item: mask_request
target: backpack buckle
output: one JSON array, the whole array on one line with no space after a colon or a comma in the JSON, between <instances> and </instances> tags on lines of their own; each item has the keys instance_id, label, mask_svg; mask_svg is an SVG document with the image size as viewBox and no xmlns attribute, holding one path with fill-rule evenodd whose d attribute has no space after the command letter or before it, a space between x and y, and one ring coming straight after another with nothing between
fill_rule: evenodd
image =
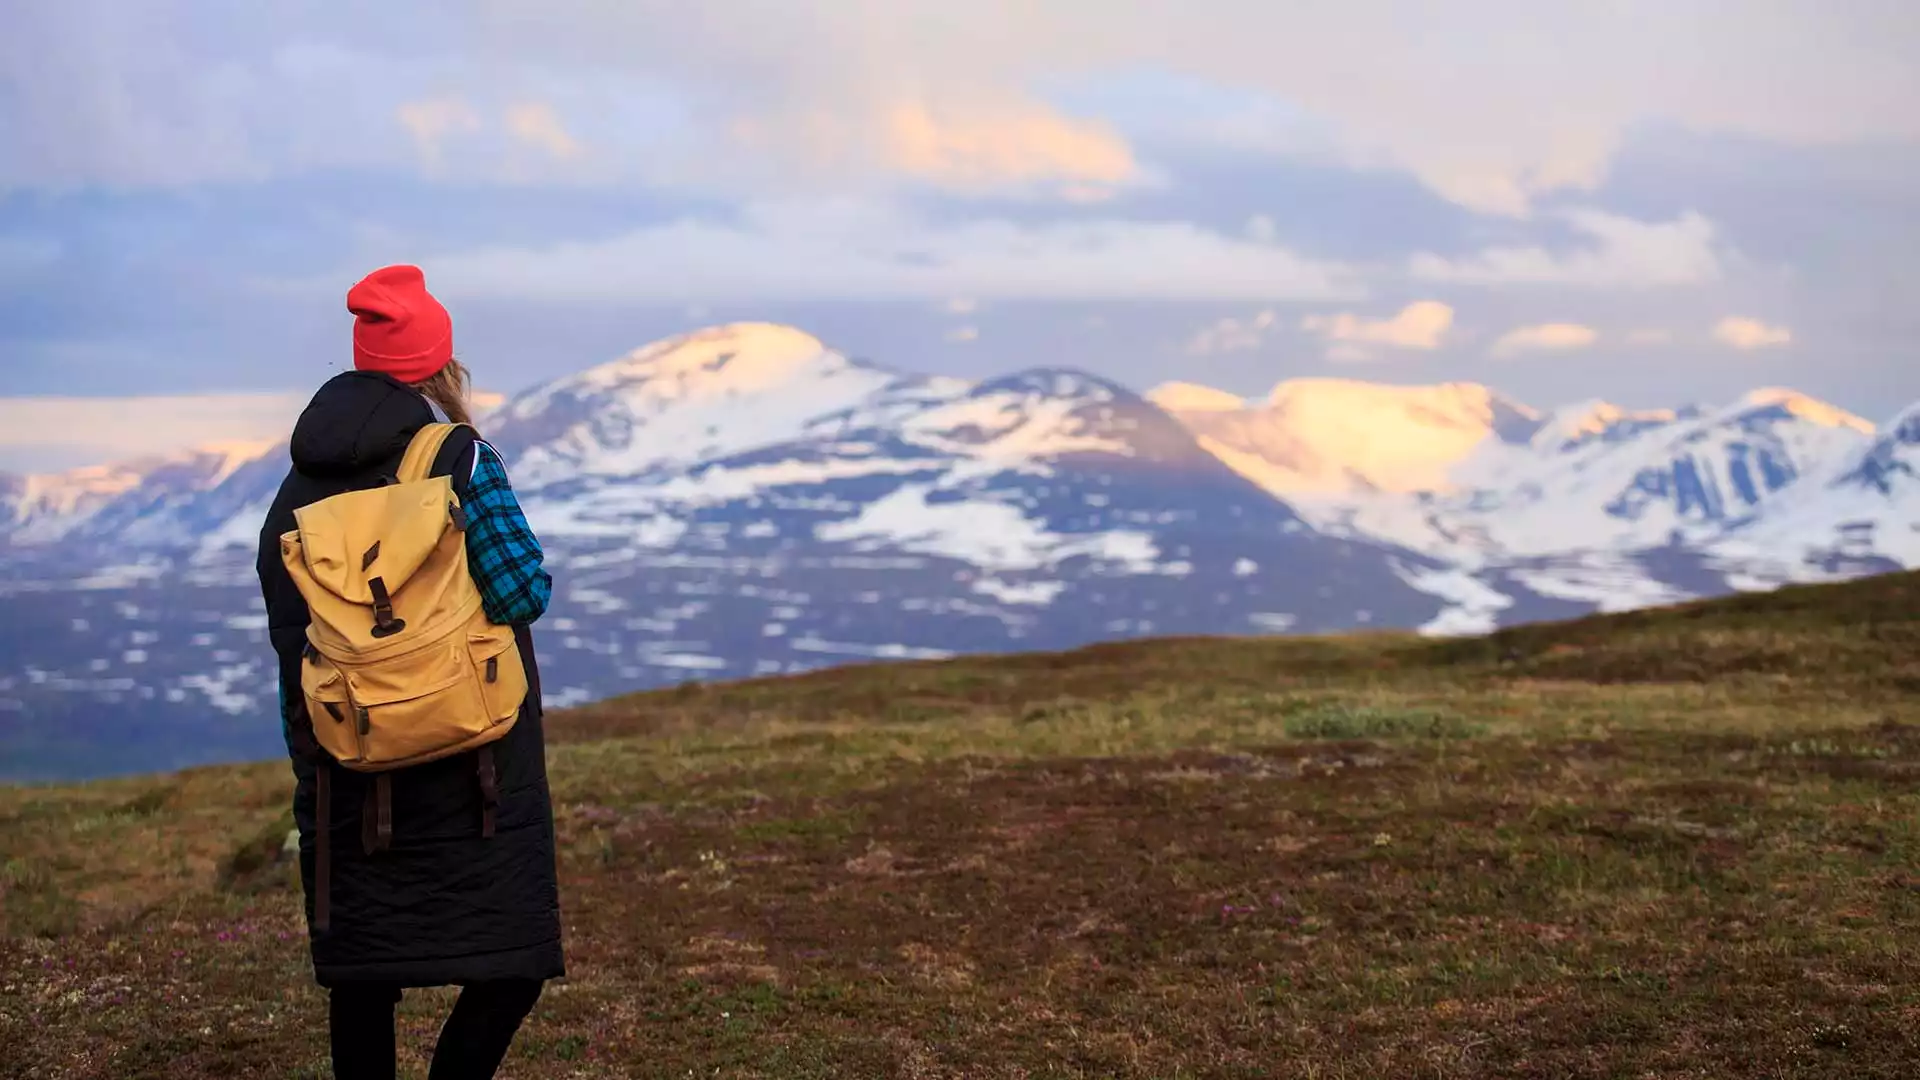
<instances>
[{"instance_id":1,"label":"backpack buckle","mask_svg":"<svg viewBox=\"0 0 1920 1080\"><path fill-rule=\"evenodd\" d=\"M368 587L373 596L375 621L371 634L376 638L386 638L403 631L407 625L405 620L396 618L391 597L382 577L376 576L368 580Z\"/></svg>"}]
</instances>

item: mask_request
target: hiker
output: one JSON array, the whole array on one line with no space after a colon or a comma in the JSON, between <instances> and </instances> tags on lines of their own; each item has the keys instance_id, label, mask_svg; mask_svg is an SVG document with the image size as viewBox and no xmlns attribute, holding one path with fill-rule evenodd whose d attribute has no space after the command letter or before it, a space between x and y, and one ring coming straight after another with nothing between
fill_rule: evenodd
<instances>
[{"instance_id":1,"label":"hiker","mask_svg":"<svg viewBox=\"0 0 1920 1080\"><path fill-rule=\"evenodd\" d=\"M452 353L451 319L414 266L386 266L350 289L354 367L324 383L296 423L290 446L292 465L263 526L257 567L277 659L285 734L297 783L293 802L315 980L328 991L331 1052L336 1080L392 1080L396 1071L395 1008L405 987L459 986L460 994L439 1035L430 1080L492 1077L547 980L564 975L552 815L545 767L539 680L529 626L544 613L552 588L541 551L508 484L501 456L473 430L466 402L469 375ZM425 498L388 498L380 490L399 482Z\"/></svg>"}]
</instances>

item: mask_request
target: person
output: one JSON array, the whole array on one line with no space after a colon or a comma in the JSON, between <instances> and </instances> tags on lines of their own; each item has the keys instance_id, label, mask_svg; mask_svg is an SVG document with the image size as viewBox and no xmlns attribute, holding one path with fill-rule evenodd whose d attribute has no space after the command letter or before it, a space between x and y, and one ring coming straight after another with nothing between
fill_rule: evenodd
<instances>
[{"instance_id":1,"label":"person","mask_svg":"<svg viewBox=\"0 0 1920 1080\"><path fill-rule=\"evenodd\" d=\"M538 674L529 626L545 612L553 585L540 549L508 482L501 456L470 427L467 371L453 355L450 315L429 292L417 266L388 266L367 275L346 296L352 314L354 367L323 384L297 421L290 443L291 466L263 525L257 567L278 667L284 731L296 781L293 802L314 978L328 992L331 1053L336 1080L392 1080L396 1070L394 1009L406 987L459 986L460 994L439 1035L429 1074L431 1080L492 1077L547 981L565 975L551 805L546 772ZM376 486L393 475L414 433L437 420L435 409L456 427L435 460L433 475L448 475L465 514L464 542L488 622L513 628L530 690L511 729L493 745L492 791L476 785L476 750L390 772L385 803L374 808L374 776L341 767L314 744L299 677L310 614L281 558L280 536L295 528L295 510L339 493ZM329 769L322 909L316 920L316 775ZM491 836L482 834L483 798L489 798ZM380 843L369 842L376 817L383 828Z\"/></svg>"}]
</instances>

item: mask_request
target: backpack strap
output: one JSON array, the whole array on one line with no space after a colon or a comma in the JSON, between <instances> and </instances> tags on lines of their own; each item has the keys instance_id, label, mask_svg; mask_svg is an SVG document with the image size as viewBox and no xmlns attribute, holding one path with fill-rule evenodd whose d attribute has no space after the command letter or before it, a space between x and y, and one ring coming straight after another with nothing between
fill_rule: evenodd
<instances>
[{"instance_id":1,"label":"backpack strap","mask_svg":"<svg viewBox=\"0 0 1920 1080\"><path fill-rule=\"evenodd\" d=\"M330 931L331 847L331 764L322 760L317 766L316 779L316 821L313 920L313 929L320 934Z\"/></svg>"},{"instance_id":2,"label":"backpack strap","mask_svg":"<svg viewBox=\"0 0 1920 1080\"><path fill-rule=\"evenodd\" d=\"M362 845L364 853L369 856L390 848L392 839L391 774L387 772L376 773L373 783L365 793L362 808Z\"/></svg>"},{"instance_id":3,"label":"backpack strap","mask_svg":"<svg viewBox=\"0 0 1920 1080\"><path fill-rule=\"evenodd\" d=\"M499 800L497 773L492 744L480 746L476 753L476 770L482 798L482 812L481 835L484 839L494 836L496 825L496 812Z\"/></svg>"},{"instance_id":4,"label":"backpack strap","mask_svg":"<svg viewBox=\"0 0 1920 1080\"><path fill-rule=\"evenodd\" d=\"M397 471L397 479L402 483L416 482L429 478L436 458L450 435L462 425L447 423L434 423L422 427L411 440Z\"/></svg>"}]
</instances>

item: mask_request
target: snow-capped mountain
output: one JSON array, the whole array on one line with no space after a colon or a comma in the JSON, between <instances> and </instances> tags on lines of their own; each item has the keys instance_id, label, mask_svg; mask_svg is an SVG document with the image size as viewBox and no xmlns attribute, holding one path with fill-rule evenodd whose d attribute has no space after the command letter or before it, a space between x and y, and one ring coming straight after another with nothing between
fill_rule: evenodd
<instances>
[{"instance_id":1,"label":"snow-capped mountain","mask_svg":"<svg viewBox=\"0 0 1920 1080\"><path fill-rule=\"evenodd\" d=\"M1330 379L1282 382L1266 405L1247 406L1206 388L1179 385L1156 394L1202 443L1239 472L1294 504L1319 526L1341 534L1382 539L1468 566L1592 550L1622 552L1700 541L1758 513L1773 499L1804 481L1821 484L1872 441L1873 425L1825 403L1787 390L1758 390L1727 407L1630 411L1599 401L1543 412L1474 384L1387 388Z\"/></svg>"},{"instance_id":2,"label":"snow-capped mountain","mask_svg":"<svg viewBox=\"0 0 1920 1080\"><path fill-rule=\"evenodd\" d=\"M1883 433L1818 484L1801 484L1762 511L1716 538L1710 548L1716 557L1739 569L1742 587L1764 587L1782 582L1840 576L1920 565L1920 404L1891 421Z\"/></svg>"},{"instance_id":3,"label":"snow-capped mountain","mask_svg":"<svg viewBox=\"0 0 1920 1080\"><path fill-rule=\"evenodd\" d=\"M795 328L741 323L678 336L504 400L480 424L503 455L557 577L555 603L540 629L545 686L556 705L672 682L786 672L851 660L1065 647L1112 637L1405 627L1439 634L1920 563L1920 408L1877 438L1867 422L1792 391L1759 390L1728 406L1631 411L1598 401L1543 411L1473 384L1397 388L1330 379L1289 380L1260 402L1189 384L1168 384L1146 397L1081 371L1045 368L981 382L915 375L839 353ZM48 477L0 478L0 778L162 768L277 749L272 668L252 565L260 523L288 464L286 446L219 447Z\"/></svg>"},{"instance_id":4,"label":"snow-capped mountain","mask_svg":"<svg viewBox=\"0 0 1920 1080\"><path fill-rule=\"evenodd\" d=\"M979 383L911 375L842 355L793 329L748 323L684 335L513 397L483 424L504 455L560 586L541 631L544 686L555 703L582 701L647 685L790 671L859 659L1059 647L1134 635L1333 630L1372 626L1484 627L1501 615L1562 614L1567 606L1489 590L1416 553L1363 538L1329 537L1202 449L1175 419L1122 386L1073 370L1036 370ZM260 520L286 465L285 449L200 472L197 486L162 468L64 516L60 530L19 531L0 562L0 756L41 772L163 767L150 734L189 724L202 735L194 754L272 751L274 690L251 564Z\"/></svg>"},{"instance_id":5,"label":"snow-capped mountain","mask_svg":"<svg viewBox=\"0 0 1920 1080\"><path fill-rule=\"evenodd\" d=\"M1873 425L1842 411L1789 391L1755 391L1725 409L1679 409L1666 421L1657 414L1624 414L1590 437L1531 444L1527 452L1489 454L1463 470L1471 491L1448 500L1439 513L1485 538L1490 553L1541 555L1583 547L1626 550L1697 541L1754 514L1802 480L1819 483L1872 438Z\"/></svg>"},{"instance_id":6,"label":"snow-capped mountain","mask_svg":"<svg viewBox=\"0 0 1920 1080\"><path fill-rule=\"evenodd\" d=\"M0 542L17 547L44 545L59 541L91 539L126 544L164 543L170 534L185 538L196 535L191 524L173 519L173 513L189 504L200 504L206 495L264 458L276 443L212 444L177 453L47 475L0 479Z\"/></svg>"},{"instance_id":7,"label":"snow-capped mountain","mask_svg":"<svg viewBox=\"0 0 1920 1080\"><path fill-rule=\"evenodd\" d=\"M1118 385L1070 370L1038 370L981 383L906 375L840 354L791 328L749 324L689 335L536 390L502 409L490 437L507 449L530 516L542 534L570 545L596 568L625 563L637 575L662 552L701 551L781 565L798 554L817 550L851 566L874 558L951 565L943 581L962 586L968 604L990 604L1011 640L1037 633L1087 638L1169 621L1253 630L1278 623L1363 625L1391 609L1431 619L1442 607L1392 568L1417 565L1409 553L1320 537L1291 512L1209 456L1169 416ZM1272 589L1286 590L1281 609L1238 614L1178 596L1212 579L1273 604ZM1113 591L1179 583L1141 613L1084 624ZM1319 581L1304 589L1298 573L1318 564ZM1355 609L1342 597L1370 598Z\"/></svg>"}]
</instances>

